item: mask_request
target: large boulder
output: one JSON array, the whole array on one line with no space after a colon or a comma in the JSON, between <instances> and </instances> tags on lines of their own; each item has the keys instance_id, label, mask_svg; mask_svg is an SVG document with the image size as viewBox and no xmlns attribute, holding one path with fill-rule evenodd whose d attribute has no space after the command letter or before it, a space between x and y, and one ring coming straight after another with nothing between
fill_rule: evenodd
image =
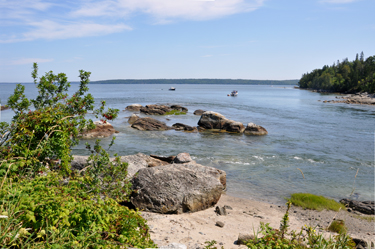
<instances>
[{"instance_id":1,"label":"large boulder","mask_svg":"<svg viewBox=\"0 0 375 249\"><path fill-rule=\"evenodd\" d=\"M242 123L227 119L226 117L219 113L211 111L207 111L202 114L200 119L198 122L199 127L206 129L212 129L230 132L238 133L242 133L245 129Z\"/></svg>"},{"instance_id":2,"label":"large boulder","mask_svg":"<svg viewBox=\"0 0 375 249\"><path fill-rule=\"evenodd\" d=\"M90 130L86 129L79 135L82 138L99 138L108 137L115 133L119 133L119 132L115 130L113 126L108 122L98 121L96 121L94 122L95 128Z\"/></svg>"},{"instance_id":3,"label":"large boulder","mask_svg":"<svg viewBox=\"0 0 375 249\"><path fill-rule=\"evenodd\" d=\"M127 106L125 109L129 111L140 111L140 110L143 106L139 104L134 104Z\"/></svg>"},{"instance_id":4,"label":"large boulder","mask_svg":"<svg viewBox=\"0 0 375 249\"><path fill-rule=\"evenodd\" d=\"M220 198L223 190L223 186L220 181L220 172L210 172L206 169L199 169L206 166L195 164L187 164L172 164L160 167L147 168L139 170L137 175L131 181L134 192L131 197L130 201L136 207L140 209L160 213L173 213L178 214L186 212L194 212L214 206Z\"/></svg>"},{"instance_id":5,"label":"large boulder","mask_svg":"<svg viewBox=\"0 0 375 249\"><path fill-rule=\"evenodd\" d=\"M257 125L253 123L248 123L246 129L244 130L244 134L249 135L267 135L268 133L268 132L264 127Z\"/></svg>"},{"instance_id":6,"label":"large boulder","mask_svg":"<svg viewBox=\"0 0 375 249\"><path fill-rule=\"evenodd\" d=\"M171 129L170 127L165 124L165 123L152 118L147 117L145 118L140 118L135 121L131 126L133 128L143 131L147 130L148 131L162 131Z\"/></svg>"}]
</instances>

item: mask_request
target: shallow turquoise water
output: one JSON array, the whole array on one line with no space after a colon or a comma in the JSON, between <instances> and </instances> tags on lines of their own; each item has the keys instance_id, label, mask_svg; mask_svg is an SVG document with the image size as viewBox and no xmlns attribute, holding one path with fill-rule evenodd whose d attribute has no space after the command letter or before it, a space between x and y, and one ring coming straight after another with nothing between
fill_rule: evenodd
<instances>
[{"instance_id":1,"label":"shallow turquoise water","mask_svg":"<svg viewBox=\"0 0 375 249\"><path fill-rule=\"evenodd\" d=\"M327 99L333 99L335 95L326 95L295 89L290 86L224 85L175 85L177 91L168 91L169 85L90 85L90 91L98 102L106 100L108 106L121 110L119 118L112 123L120 132L117 136L116 143L111 151L124 155L141 152L147 154L175 155L181 152L188 152L199 163L227 171L228 193L235 196L273 202L281 202L293 192L308 192L337 199L348 197L354 191L353 197L362 200L374 199L374 148L375 106L369 106L322 103ZM226 134L186 133L172 130L163 132L143 132L132 129L126 121L131 112L123 111L126 106L134 103L143 104L179 104L189 109L188 115L155 117L171 125L178 122L196 126L200 117L192 114L197 109L216 111L233 120L245 123L253 122L266 128L270 134L260 137ZM4 103L13 90L14 84L0 84L0 98ZM77 154L88 154L84 147L84 142L73 150ZM36 92L32 84L27 84L27 95L35 96ZM10 121L12 115L12 111L3 111L2 120ZM233 90L238 90L238 97L226 97ZM110 139L103 139L102 143L108 143ZM304 178L298 169L303 170ZM354 178L358 169L358 176Z\"/></svg>"}]
</instances>

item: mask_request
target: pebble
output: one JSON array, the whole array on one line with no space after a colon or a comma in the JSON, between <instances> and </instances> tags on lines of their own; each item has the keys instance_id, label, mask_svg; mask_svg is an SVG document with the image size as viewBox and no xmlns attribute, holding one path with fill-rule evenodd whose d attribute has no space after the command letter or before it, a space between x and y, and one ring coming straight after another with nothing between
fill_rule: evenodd
<instances>
[{"instance_id":1,"label":"pebble","mask_svg":"<svg viewBox=\"0 0 375 249\"><path fill-rule=\"evenodd\" d=\"M199 232L199 234L204 235L206 235L202 232Z\"/></svg>"},{"instance_id":2,"label":"pebble","mask_svg":"<svg viewBox=\"0 0 375 249\"><path fill-rule=\"evenodd\" d=\"M216 224L216 226L223 227L224 227L225 224L223 222L219 221L217 221Z\"/></svg>"}]
</instances>

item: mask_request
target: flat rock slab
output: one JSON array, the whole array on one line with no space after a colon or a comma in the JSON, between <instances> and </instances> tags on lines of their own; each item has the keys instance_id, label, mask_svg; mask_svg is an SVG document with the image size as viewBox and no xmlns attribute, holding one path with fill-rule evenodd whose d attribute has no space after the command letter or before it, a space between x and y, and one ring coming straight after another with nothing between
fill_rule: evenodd
<instances>
[{"instance_id":1,"label":"flat rock slab","mask_svg":"<svg viewBox=\"0 0 375 249\"><path fill-rule=\"evenodd\" d=\"M134 122L131 126L133 128L143 131L161 131L168 130L172 129L163 122L152 118L147 117L145 118L139 118L136 120Z\"/></svg>"},{"instance_id":2,"label":"flat rock slab","mask_svg":"<svg viewBox=\"0 0 375 249\"><path fill-rule=\"evenodd\" d=\"M374 201L358 201L347 199L346 198L339 201L341 202L341 203L353 209L354 210L364 214L373 215L375 215L375 211L374 209L375 205Z\"/></svg>"}]
</instances>

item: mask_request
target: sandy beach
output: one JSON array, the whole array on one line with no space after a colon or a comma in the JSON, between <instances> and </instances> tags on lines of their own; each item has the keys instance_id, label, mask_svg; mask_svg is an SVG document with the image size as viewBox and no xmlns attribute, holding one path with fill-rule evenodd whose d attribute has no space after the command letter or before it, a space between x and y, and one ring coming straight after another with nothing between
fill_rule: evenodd
<instances>
[{"instance_id":1,"label":"sandy beach","mask_svg":"<svg viewBox=\"0 0 375 249\"><path fill-rule=\"evenodd\" d=\"M178 215L169 214L169 215L146 212L142 212L142 216L147 219L150 230L151 237L158 246L165 246L172 243L184 244L189 248L204 248L206 241L216 240L219 249L222 245L225 249L238 248L247 248L243 245L237 245L237 241L239 233L246 234L252 234L258 230L260 222L269 223L274 228L279 228L280 222L286 210L286 206L280 206L268 203L234 197L223 194L216 206L205 210L193 213L186 213ZM317 226L318 231L326 233L326 236L337 234L327 232L324 230L334 218L344 220L348 229L348 233L354 238L358 238L367 241L374 241L375 233L374 223L357 217L358 215L344 211L337 212L329 211L321 211L321 212L306 210L296 207L291 207L290 212L290 230L300 230L305 224L313 226ZM233 209L227 209L228 213L224 216L216 214L215 207L225 205ZM217 221L224 223L223 228L216 225Z\"/></svg>"}]
</instances>

